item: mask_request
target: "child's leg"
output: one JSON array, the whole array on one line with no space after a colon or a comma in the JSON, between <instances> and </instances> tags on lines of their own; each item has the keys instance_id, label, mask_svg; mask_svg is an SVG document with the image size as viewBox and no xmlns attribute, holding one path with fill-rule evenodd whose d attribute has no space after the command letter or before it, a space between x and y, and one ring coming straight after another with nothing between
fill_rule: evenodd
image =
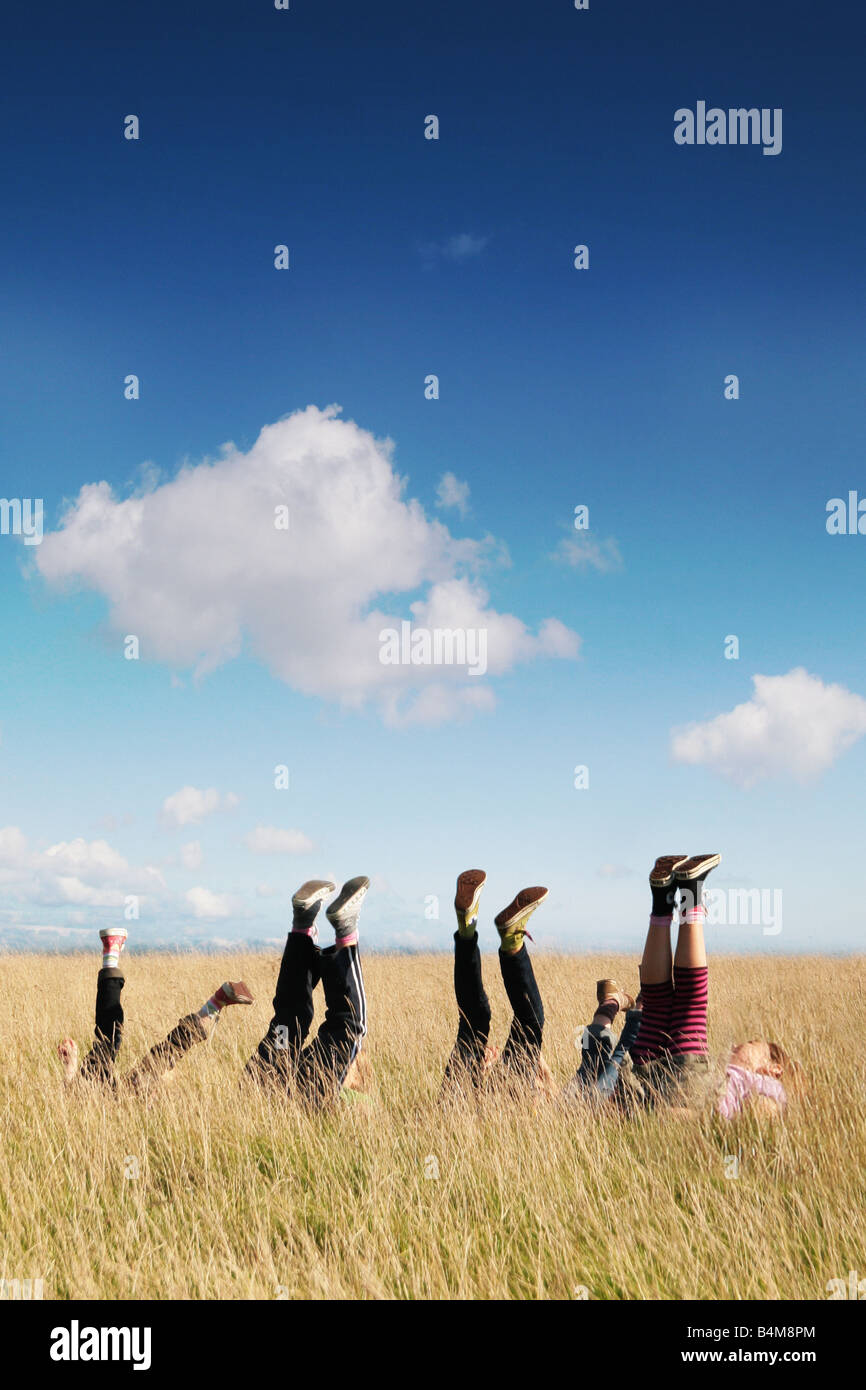
<instances>
[{"instance_id":1,"label":"child's leg","mask_svg":"<svg viewBox=\"0 0 866 1390\"><path fill-rule=\"evenodd\" d=\"M80 1073L84 1078L106 1082L113 1080L115 1062L121 1047L124 1016L121 1000L121 994L125 981L119 962L128 935L125 928L101 930L99 934L102 942L102 964L97 981L94 1042L82 1065Z\"/></svg>"},{"instance_id":2,"label":"child's leg","mask_svg":"<svg viewBox=\"0 0 866 1390\"><path fill-rule=\"evenodd\" d=\"M652 909L640 970L641 990L643 1006L638 1035L632 1047L632 1056L636 1065L644 1065L660 1057L669 1047L674 988L672 978L672 961L670 935L676 891L674 875L677 864L685 863L685 855L671 855L658 858L650 874Z\"/></svg>"},{"instance_id":3,"label":"child's leg","mask_svg":"<svg viewBox=\"0 0 866 1390\"><path fill-rule=\"evenodd\" d=\"M128 1085L135 1088L170 1071L185 1054L197 1043L205 1040L209 1037L216 1020L224 1007L234 1004L252 1005L254 999L244 981L224 982L206 1002L198 1012L184 1016L162 1041L153 1047L141 1062L126 1079Z\"/></svg>"},{"instance_id":4,"label":"child's leg","mask_svg":"<svg viewBox=\"0 0 866 1390\"><path fill-rule=\"evenodd\" d=\"M311 880L302 885L293 896L293 925L284 949L273 1004L274 1013L266 1035L245 1070L257 1079L288 1080L293 1073L314 1017L313 992L320 977L320 968L315 919L324 898L334 891L335 885L327 881Z\"/></svg>"},{"instance_id":5,"label":"child's leg","mask_svg":"<svg viewBox=\"0 0 866 1390\"><path fill-rule=\"evenodd\" d=\"M618 1012L623 1008L629 1009L627 1019L637 1012L633 1008L634 1001L613 980L599 981L598 994L602 996L592 1021L584 1031L581 1047L582 1054L580 1067L565 1093L595 1089L603 1097L610 1096L614 1091L627 1048L615 1042L612 1025ZM628 1040L633 1042L637 1029L632 1025Z\"/></svg>"},{"instance_id":6,"label":"child's leg","mask_svg":"<svg viewBox=\"0 0 866 1390\"><path fill-rule=\"evenodd\" d=\"M706 911L702 897L703 883L706 876L719 862L721 856L714 854L693 857L677 869L677 880L681 895L681 918L674 961L675 994L671 1020L671 1054L678 1056L707 1056L707 1019L708 977L704 930Z\"/></svg>"},{"instance_id":7,"label":"child's leg","mask_svg":"<svg viewBox=\"0 0 866 1390\"><path fill-rule=\"evenodd\" d=\"M118 968L100 969L97 984L94 1041L82 1064L80 1074L87 1079L110 1081L114 1074L114 1065L121 1047L124 1016L121 999L125 978Z\"/></svg>"},{"instance_id":8,"label":"child's leg","mask_svg":"<svg viewBox=\"0 0 866 1390\"><path fill-rule=\"evenodd\" d=\"M458 927L455 937L453 979L459 1018L457 1039L446 1068L445 1082L467 1079L475 1083L480 1079L488 1040L491 1016L489 1001L483 986L481 959L478 946L477 925L479 899L486 877L480 869L463 872L458 878L455 905Z\"/></svg>"},{"instance_id":9,"label":"child's leg","mask_svg":"<svg viewBox=\"0 0 866 1390\"><path fill-rule=\"evenodd\" d=\"M338 897L329 907L326 914L335 931L335 945L321 952L319 960L326 1007L325 1018L314 1041L300 1056L296 1074L298 1094L317 1107L338 1095L367 1032L367 1009L358 945L358 916L369 885L367 876L359 876L345 883Z\"/></svg>"},{"instance_id":10,"label":"child's leg","mask_svg":"<svg viewBox=\"0 0 866 1390\"><path fill-rule=\"evenodd\" d=\"M476 1082L480 1079L489 1033L491 1017L490 1004L483 985L481 959L476 932L467 939L456 932L454 938L454 986L459 1018L457 1039L446 1068L445 1081L465 1078Z\"/></svg>"},{"instance_id":11,"label":"child's leg","mask_svg":"<svg viewBox=\"0 0 866 1390\"><path fill-rule=\"evenodd\" d=\"M333 946L321 952L321 975L326 1005L325 1017L312 1044L301 1053L297 1068L298 1093L316 1106L335 1098L339 1092L356 1057L367 1030L366 1000L358 946L356 942L346 946Z\"/></svg>"},{"instance_id":12,"label":"child's leg","mask_svg":"<svg viewBox=\"0 0 866 1390\"><path fill-rule=\"evenodd\" d=\"M503 1063L514 1071L531 1078L536 1076L542 1043L544 1019L543 1005L524 938L529 917L547 896L547 888L536 887L522 890L508 907L498 914L495 921L501 940L499 959L503 981L513 1012L512 1026L502 1057Z\"/></svg>"}]
</instances>

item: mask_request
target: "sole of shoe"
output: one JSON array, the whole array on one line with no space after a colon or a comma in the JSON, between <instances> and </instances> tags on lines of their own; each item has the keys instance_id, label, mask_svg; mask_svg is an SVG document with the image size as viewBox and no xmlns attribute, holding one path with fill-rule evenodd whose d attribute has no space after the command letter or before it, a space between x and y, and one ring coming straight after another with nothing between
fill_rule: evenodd
<instances>
[{"instance_id":1,"label":"sole of shoe","mask_svg":"<svg viewBox=\"0 0 866 1390\"><path fill-rule=\"evenodd\" d=\"M128 933L126 929L122 928L104 928L99 931L100 939L104 940L111 938L120 942L125 943L128 937Z\"/></svg>"},{"instance_id":2,"label":"sole of shoe","mask_svg":"<svg viewBox=\"0 0 866 1390\"><path fill-rule=\"evenodd\" d=\"M650 874L650 884L654 887L668 887L673 882L675 871L682 865L688 862L688 855L669 855L658 857Z\"/></svg>"},{"instance_id":3,"label":"sole of shoe","mask_svg":"<svg viewBox=\"0 0 866 1390\"><path fill-rule=\"evenodd\" d=\"M461 873L457 880L454 904L456 910L466 916L473 917L477 912L481 892L486 881L486 872L479 870L469 870Z\"/></svg>"},{"instance_id":4,"label":"sole of shoe","mask_svg":"<svg viewBox=\"0 0 866 1390\"><path fill-rule=\"evenodd\" d=\"M336 885L328 881L320 880L311 880L306 882L293 894L292 901L293 906L303 909L312 906L316 901L320 901L331 893L335 891Z\"/></svg>"},{"instance_id":5,"label":"sole of shoe","mask_svg":"<svg viewBox=\"0 0 866 1390\"><path fill-rule=\"evenodd\" d=\"M347 881L343 886L338 897L326 910L326 915L332 923L341 916L345 910L354 906L364 897L370 885L370 879L362 875Z\"/></svg>"},{"instance_id":6,"label":"sole of shoe","mask_svg":"<svg viewBox=\"0 0 866 1390\"><path fill-rule=\"evenodd\" d=\"M543 887L532 887L520 891L509 905L495 917L495 925L501 931L511 930L520 925L528 918L538 905L546 899L549 890Z\"/></svg>"},{"instance_id":7,"label":"sole of shoe","mask_svg":"<svg viewBox=\"0 0 866 1390\"><path fill-rule=\"evenodd\" d=\"M677 868L675 877L678 882L689 882L703 877L720 863L722 856L718 853L712 853L692 856Z\"/></svg>"}]
</instances>

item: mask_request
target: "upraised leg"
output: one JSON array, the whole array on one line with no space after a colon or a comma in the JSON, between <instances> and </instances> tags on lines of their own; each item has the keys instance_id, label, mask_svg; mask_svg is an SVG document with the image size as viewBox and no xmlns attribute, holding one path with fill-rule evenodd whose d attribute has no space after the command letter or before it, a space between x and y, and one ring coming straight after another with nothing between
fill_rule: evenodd
<instances>
[{"instance_id":1,"label":"upraised leg","mask_svg":"<svg viewBox=\"0 0 866 1390\"><path fill-rule=\"evenodd\" d=\"M477 924L480 896L487 877L483 870L468 870L458 876L455 903L457 930L454 936L454 985L458 1014L458 1032L456 1041L447 1065L443 1085L445 1090L467 1083L473 1086L478 1084L483 1073L491 1019L491 1009L483 984L481 958L478 945Z\"/></svg>"}]
</instances>

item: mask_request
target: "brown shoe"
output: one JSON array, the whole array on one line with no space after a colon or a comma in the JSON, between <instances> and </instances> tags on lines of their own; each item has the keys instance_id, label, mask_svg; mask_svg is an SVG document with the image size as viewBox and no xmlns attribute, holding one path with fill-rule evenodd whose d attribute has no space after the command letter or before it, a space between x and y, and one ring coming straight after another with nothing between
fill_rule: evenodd
<instances>
[{"instance_id":1,"label":"brown shoe","mask_svg":"<svg viewBox=\"0 0 866 1390\"><path fill-rule=\"evenodd\" d=\"M604 979L597 982L597 1000L600 1005L608 999L614 999L622 1010L634 1009L636 1000L624 990L615 979Z\"/></svg>"},{"instance_id":2,"label":"brown shoe","mask_svg":"<svg viewBox=\"0 0 866 1390\"><path fill-rule=\"evenodd\" d=\"M466 924L477 921L480 895L486 880L486 873L481 870L468 870L461 873L457 880L454 904L459 920Z\"/></svg>"}]
</instances>

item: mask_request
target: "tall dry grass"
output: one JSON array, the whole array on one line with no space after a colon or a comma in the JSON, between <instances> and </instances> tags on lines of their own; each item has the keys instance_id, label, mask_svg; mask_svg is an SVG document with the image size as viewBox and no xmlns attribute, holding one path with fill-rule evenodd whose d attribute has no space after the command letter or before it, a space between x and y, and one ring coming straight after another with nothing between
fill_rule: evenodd
<instances>
[{"instance_id":1,"label":"tall dry grass","mask_svg":"<svg viewBox=\"0 0 866 1390\"><path fill-rule=\"evenodd\" d=\"M128 961L122 1072L224 978L246 978L258 1000L252 1009L229 1009L211 1042L197 1047L148 1105L127 1095L67 1095L61 1085L54 1044L69 1032L85 1047L90 1033L97 962L91 957L4 956L0 1038L2 1278L43 1278L45 1298L572 1298L586 1290L590 1298L825 1298L828 1279L866 1270L866 1086L864 1082L864 958L716 959L711 964L711 1048L720 1055L732 1040L762 1034L783 1042L807 1067L811 1090L782 1126L753 1118L724 1127L719 1121L650 1114L633 1119L498 1100L442 1111L436 1095L456 1027L448 956L366 958L374 1100L310 1118L284 1099L238 1086L242 1066L267 1024L278 963L274 957L140 955ZM579 1059L575 1043L592 1008L595 978L613 972L629 983L637 973L634 959L541 956L535 961L548 1017L545 1050L558 1081L566 1081ZM510 1021L494 955L485 959L485 979L494 1009L493 1038L501 1043Z\"/></svg>"}]
</instances>

